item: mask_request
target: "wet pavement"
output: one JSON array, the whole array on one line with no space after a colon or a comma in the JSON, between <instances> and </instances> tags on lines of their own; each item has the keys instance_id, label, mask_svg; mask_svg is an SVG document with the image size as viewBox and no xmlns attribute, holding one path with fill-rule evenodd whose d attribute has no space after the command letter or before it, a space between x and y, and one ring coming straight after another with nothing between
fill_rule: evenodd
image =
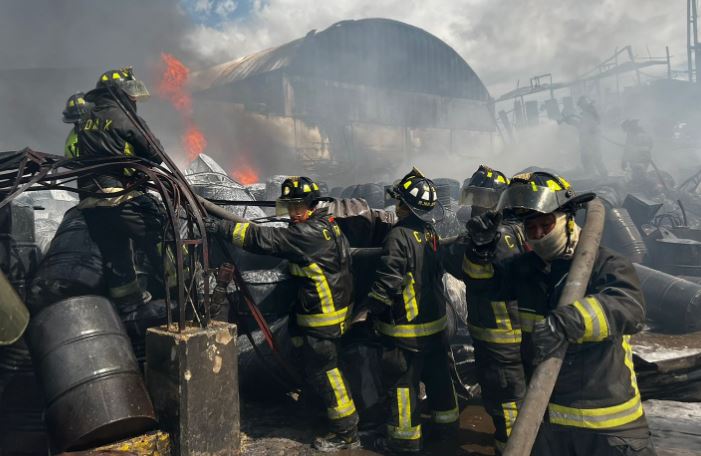
<instances>
[{"instance_id":1,"label":"wet pavement","mask_svg":"<svg viewBox=\"0 0 701 456\"><path fill-rule=\"evenodd\" d=\"M267 401L245 401L242 405L242 456L316 456L326 454L312 449L310 445L315 436L325 432L324 417L310 405L289 400ZM657 450L659 455L701 456L701 404L666 401L646 401L644 405ZM458 442L453 444L428 444L420 454L432 456L445 455L474 456L493 456L495 451L491 445L492 424L481 405L473 404L462 409ZM335 453L340 456L366 456L383 454L369 449L378 434L372 431L362 431L361 440L364 449L343 451Z\"/></svg>"}]
</instances>

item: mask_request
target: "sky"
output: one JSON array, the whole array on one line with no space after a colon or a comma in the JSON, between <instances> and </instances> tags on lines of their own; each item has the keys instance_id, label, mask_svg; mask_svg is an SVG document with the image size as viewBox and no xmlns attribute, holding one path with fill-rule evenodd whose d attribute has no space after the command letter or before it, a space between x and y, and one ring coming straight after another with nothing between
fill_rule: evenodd
<instances>
[{"instance_id":1,"label":"sky","mask_svg":"<svg viewBox=\"0 0 701 456\"><path fill-rule=\"evenodd\" d=\"M448 43L470 64L495 96L515 87L518 80L524 85L532 75L552 72L556 80L565 80L587 70L619 48L631 43L638 57L664 56L664 45L669 45L676 66L683 69L685 62L686 1L681 0L287 0L101 0L0 0L0 69L52 66L103 66L140 65L157 59L161 51L171 52L195 69L217 64L298 38L313 29L322 30L340 20L379 17L395 19L423 28Z\"/></svg>"},{"instance_id":2,"label":"sky","mask_svg":"<svg viewBox=\"0 0 701 456\"><path fill-rule=\"evenodd\" d=\"M530 76L552 72L555 80L566 80L586 71L621 47L631 44L638 58L665 56L665 45L670 45L673 63L682 70L686 60L686 2L682 0L503 0L329 0L321 2L314 0L183 0L181 6L196 24L183 38L183 48L202 62L219 62L281 44L304 35L311 29L322 30L338 20L374 17L384 17L403 21L422 28L442 39L456 50L473 68L495 96L514 88L518 80L527 85Z\"/></svg>"}]
</instances>

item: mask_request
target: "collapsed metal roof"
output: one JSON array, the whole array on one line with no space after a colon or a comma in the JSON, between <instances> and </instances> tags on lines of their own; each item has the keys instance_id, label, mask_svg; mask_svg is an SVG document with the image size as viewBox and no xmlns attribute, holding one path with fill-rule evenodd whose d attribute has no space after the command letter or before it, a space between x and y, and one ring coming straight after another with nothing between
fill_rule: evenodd
<instances>
[{"instance_id":1,"label":"collapsed metal roof","mask_svg":"<svg viewBox=\"0 0 701 456\"><path fill-rule=\"evenodd\" d=\"M397 21L385 19L364 19L339 22L320 32L312 30L303 38L198 72L193 75L193 90L201 91L279 72L289 75L412 92L483 101L489 101L488 91L478 76L461 56L442 40L419 28Z\"/></svg>"}]
</instances>

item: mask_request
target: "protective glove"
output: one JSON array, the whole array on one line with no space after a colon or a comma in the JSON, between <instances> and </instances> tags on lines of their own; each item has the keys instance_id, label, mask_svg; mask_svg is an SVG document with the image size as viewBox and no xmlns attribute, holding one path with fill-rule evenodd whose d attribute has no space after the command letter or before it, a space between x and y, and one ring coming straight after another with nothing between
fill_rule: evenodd
<instances>
[{"instance_id":1,"label":"protective glove","mask_svg":"<svg viewBox=\"0 0 701 456\"><path fill-rule=\"evenodd\" d=\"M534 363L539 364L556 352L564 343L566 339L564 332L557 319L550 315L543 320L536 322L533 329L532 338L534 349Z\"/></svg>"},{"instance_id":2,"label":"protective glove","mask_svg":"<svg viewBox=\"0 0 701 456\"><path fill-rule=\"evenodd\" d=\"M224 238L228 236L229 230L229 224L225 221L208 217L204 219L205 229L208 234L213 235Z\"/></svg>"},{"instance_id":3,"label":"protective glove","mask_svg":"<svg viewBox=\"0 0 701 456\"><path fill-rule=\"evenodd\" d=\"M470 238L477 247L486 246L491 244L498 240L499 236L498 228L501 222L502 214L495 211L487 211L486 213L472 218L467 222L466 227Z\"/></svg>"},{"instance_id":4,"label":"protective glove","mask_svg":"<svg viewBox=\"0 0 701 456\"><path fill-rule=\"evenodd\" d=\"M390 306L368 295L358 307L352 320L351 321L351 325L367 322L371 315L378 316L389 310Z\"/></svg>"},{"instance_id":5,"label":"protective glove","mask_svg":"<svg viewBox=\"0 0 701 456\"><path fill-rule=\"evenodd\" d=\"M581 339L584 333L584 323L580 314L573 305L561 306L554 310L542 321L537 322L534 326L532 337L535 349L535 362L539 363L551 355L566 341L573 343Z\"/></svg>"}]
</instances>

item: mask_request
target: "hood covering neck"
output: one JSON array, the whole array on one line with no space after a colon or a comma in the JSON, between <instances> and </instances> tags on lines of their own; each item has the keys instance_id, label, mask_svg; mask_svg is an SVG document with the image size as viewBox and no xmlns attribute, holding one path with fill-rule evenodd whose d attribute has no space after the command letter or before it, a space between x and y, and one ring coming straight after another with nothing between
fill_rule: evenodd
<instances>
[{"instance_id":1,"label":"hood covering neck","mask_svg":"<svg viewBox=\"0 0 701 456\"><path fill-rule=\"evenodd\" d=\"M557 259L571 259L579 238L580 228L576 225L572 216L558 211L556 214L556 220L555 225L551 232L538 240L528 239L528 244L543 261L550 262Z\"/></svg>"}]
</instances>

